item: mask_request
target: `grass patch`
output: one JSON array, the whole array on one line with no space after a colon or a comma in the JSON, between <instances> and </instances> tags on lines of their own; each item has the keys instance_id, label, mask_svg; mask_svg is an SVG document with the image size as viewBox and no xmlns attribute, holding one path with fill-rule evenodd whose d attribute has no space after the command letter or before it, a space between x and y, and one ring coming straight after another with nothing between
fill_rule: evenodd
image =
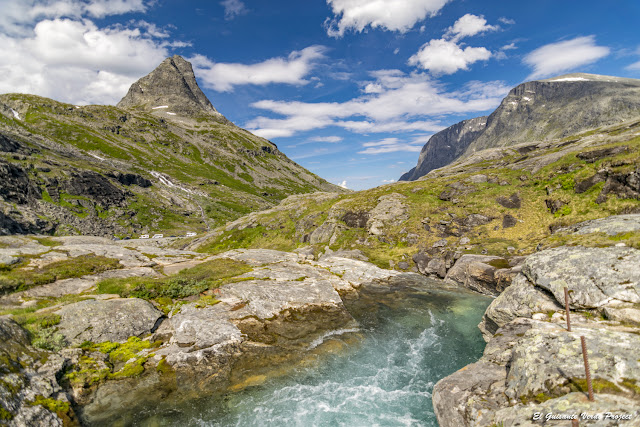
<instances>
[{"instance_id":1,"label":"grass patch","mask_svg":"<svg viewBox=\"0 0 640 427\"><path fill-rule=\"evenodd\" d=\"M52 313L24 313L13 316L14 320L27 331L30 339L33 346L39 348L52 351L58 351L67 346L66 340L63 335L57 332L55 326L60 323L60 316Z\"/></svg>"},{"instance_id":2,"label":"grass patch","mask_svg":"<svg viewBox=\"0 0 640 427\"><path fill-rule=\"evenodd\" d=\"M101 256L85 255L55 262L42 267L29 270L24 267L15 268L0 274L0 294L25 290L35 286L42 285L55 282L57 280L80 277L91 274L95 274L109 270L118 269L123 267L118 260Z\"/></svg>"}]
</instances>

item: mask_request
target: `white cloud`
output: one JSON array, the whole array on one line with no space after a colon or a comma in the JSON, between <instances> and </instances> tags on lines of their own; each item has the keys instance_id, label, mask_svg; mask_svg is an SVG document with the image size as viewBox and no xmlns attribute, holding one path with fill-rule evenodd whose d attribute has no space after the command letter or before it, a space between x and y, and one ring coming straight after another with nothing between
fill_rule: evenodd
<instances>
[{"instance_id":1,"label":"white cloud","mask_svg":"<svg viewBox=\"0 0 640 427\"><path fill-rule=\"evenodd\" d=\"M625 67L626 69L631 70L640 70L640 61L639 61Z\"/></svg>"},{"instance_id":2,"label":"white cloud","mask_svg":"<svg viewBox=\"0 0 640 427\"><path fill-rule=\"evenodd\" d=\"M364 31L367 27L376 28L392 31L406 32L418 22L429 16L435 16L449 0L327 0L327 3L331 8L335 18L324 21L328 35L334 37L342 37L347 30L358 32Z\"/></svg>"},{"instance_id":3,"label":"white cloud","mask_svg":"<svg viewBox=\"0 0 640 427\"><path fill-rule=\"evenodd\" d=\"M442 39L433 39L421 47L419 51L409 58L408 65L413 65L429 71L437 75L454 73L459 70L468 70L468 65L481 60L488 60L491 56L491 52L483 47L467 47L463 49L454 42Z\"/></svg>"},{"instance_id":4,"label":"white cloud","mask_svg":"<svg viewBox=\"0 0 640 427\"><path fill-rule=\"evenodd\" d=\"M225 20L231 20L238 16L248 13L248 10L243 2L239 0L225 0L220 3L224 8L225 12Z\"/></svg>"},{"instance_id":5,"label":"white cloud","mask_svg":"<svg viewBox=\"0 0 640 427\"><path fill-rule=\"evenodd\" d=\"M381 182L386 183L392 183L397 181L393 179L386 180L385 178L385 180L381 180Z\"/></svg>"},{"instance_id":6,"label":"white cloud","mask_svg":"<svg viewBox=\"0 0 640 427\"><path fill-rule=\"evenodd\" d=\"M257 85L264 85L272 83L282 83L298 85L304 85L310 81L304 79L320 59L324 58L325 46L314 45L299 51L292 51L287 58L272 58L259 63L249 65L237 63L216 63L201 55L196 55L190 59L194 67L194 71L203 82L205 86L221 92L231 92L234 86L250 84Z\"/></svg>"},{"instance_id":7,"label":"white cloud","mask_svg":"<svg viewBox=\"0 0 640 427\"><path fill-rule=\"evenodd\" d=\"M344 138L337 136L327 136L325 137L320 136L311 138L310 137L310 141L318 142L337 143L341 142Z\"/></svg>"},{"instance_id":8,"label":"white cloud","mask_svg":"<svg viewBox=\"0 0 640 427\"><path fill-rule=\"evenodd\" d=\"M347 185L347 181L345 180L344 180L339 184L337 185L343 188L348 189Z\"/></svg>"},{"instance_id":9,"label":"white cloud","mask_svg":"<svg viewBox=\"0 0 640 427\"><path fill-rule=\"evenodd\" d=\"M513 25L516 23L515 20L509 18L503 17L501 17L497 20L500 22L506 25Z\"/></svg>"},{"instance_id":10,"label":"white cloud","mask_svg":"<svg viewBox=\"0 0 640 427\"><path fill-rule=\"evenodd\" d=\"M252 106L285 117L277 118L260 116L245 124L253 132L266 138L287 137L303 131L336 126L358 133L405 132L434 132L443 129L440 124L429 117L489 110L497 106L509 89L503 82L471 82L458 91L447 93L442 86L423 73L415 73L408 75L398 70L381 70L371 73L375 80L369 83L379 89L372 93L366 93L345 102L319 103L307 103L296 101L286 101L264 100L253 103Z\"/></svg>"},{"instance_id":11,"label":"white cloud","mask_svg":"<svg viewBox=\"0 0 640 427\"><path fill-rule=\"evenodd\" d=\"M153 36L143 28L127 28L122 26L99 28L90 20L53 19L39 21L27 36L0 34L0 54L3 58L0 68L0 93L15 92L35 94L77 104L97 103L110 104L117 102L136 79L150 71L168 55L167 42ZM94 6L93 13L107 13L107 5L113 10L127 10L134 2L111 2L103 1L88 3Z\"/></svg>"},{"instance_id":12,"label":"white cloud","mask_svg":"<svg viewBox=\"0 0 640 427\"><path fill-rule=\"evenodd\" d=\"M591 64L610 54L610 48L596 45L594 35L586 36L549 44L536 49L525 56L524 63L533 68L533 72L526 79L535 79L554 75L573 70L577 68Z\"/></svg>"},{"instance_id":13,"label":"white cloud","mask_svg":"<svg viewBox=\"0 0 640 427\"><path fill-rule=\"evenodd\" d=\"M0 4L2 9L0 16L0 31L13 35L26 35L30 33L34 24L40 20L62 18L78 19L84 17L102 18L106 16L122 14L132 12L144 12L147 7L143 0L2 0Z\"/></svg>"},{"instance_id":14,"label":"white cloud","mask_svg":"<svg viewBox=\"0 0 640 427\"><path fill-rule=\"evenodd\" d=\"M449 27L441 39L433 39L423 45L418 52L409 58L408 64L416 66L429 71L434 75L451 74L459 70L469 70L468 66L478 61L488 60L493 54L485 47L461 47L459 42L462 38L476 35L484 32L498 30L498 26L488 25L484 17L471 14L466 14L455 21L453 26Z\"/></svg>"},{"instance_id":15,"label":"white cloud","mask_svg":"<svg viewBox=\"0 0 640 427\"><path fill-rule=\"evenodd\" d=\"M422 145L414 145L410 143L402 142L397 138L386 138L380 141L368 142L361 144L366 150L359 151L358 154L378 154L402 151L414 152L418 152L422 149Z\"/></svg>"},{"instance_id":16,"label":"white cloud","mask_svg":"<svg viewBox=\"0 0 640 427\"><path fill-rule=\"evenodd\" d=\"M451 37L455 41L464 37L473 36L480 33L490 31L494 31L498 29L498 26L487 25L487 21L484 17L471 14L466 14L455 22L453 26L449 28L445 34L445 37Z\"/></svg>"}]
</instances>

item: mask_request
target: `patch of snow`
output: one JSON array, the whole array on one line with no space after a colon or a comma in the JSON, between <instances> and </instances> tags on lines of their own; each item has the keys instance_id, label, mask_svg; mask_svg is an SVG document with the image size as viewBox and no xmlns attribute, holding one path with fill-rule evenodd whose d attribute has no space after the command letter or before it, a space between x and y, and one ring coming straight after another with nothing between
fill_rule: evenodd
<instances>
[{"instance_id":1,"label":"patch of snow","mask_svg":"<svg viewBox=\"0 0 640 427\"><path fill-rule=\"evenodd\" d=\"M21 119L17 111L16 111L11 108L11 110L13 114L13 115L17 120L21 120Z\"/></svg>"},{"instance_id":2,"label":"patch of snow","mask_svg":"<svg viewBox=\"0 0 640 427\"><path fill-rule=\"evenodd\" d=\"M166 112L166 114L171 115L176 115L176 113L170 112Z\"/></svg>"},{"instance_id":3,"label":"patch of snow","mask_svg":"<svg viewBox=\"0 0 640 427\"><path fill-rule=\"evenodd\" d=\"M80 106L75 106L76 109L80 108Z\"/></svg>"},{"instance_id":4,"label":"patch of snow","mask_svg":"<svg viewBox=\"0 0 640 427\"><path fill-rule=\"evenodd\" d=\"M526 101L531 101L531 98L527 97L523 97L522 99Z\"/></svg>"},{"instance_id":5,"label":"patch of snow","mask_svg":"<svg viewBox=\"0 0 640 427\"><path fill-rule=\"evenodd\" d=\"M516 101L510 101L509 104L514 105L518 105L518 102Z\"/></svg>"},{"instance_id":6,"label":"patch of snow","mask_svg":"<svg viewBox=\"0 0 640 427\"><path fill-rule=\"evenodd\" d=\"M565 77L567 78L563 78L551 80L549 81L553 82L572 81L590 81L592 80L581 77Z\"/></svg>"},{"instance_id":7,"label":"patch of snow","mask_svg":"<svg viewBox=\"0 0 640 427\"><path fill-rule=\"evenodd\" d=\"M151 108L154 110L159 109L163 109L170 108L166 105L162 105L164 106L159 106Z\"/></svg>"},{"instance_id":8,"label":"patch of snow","mask_svg":"<svg viewBox=\"0 0 640 427\"><path fill-rule=\"evenodd\" d=\"M106 159L91 153L88 154L95 158L103 161L106 160Z\"/></svg>"}]
</instances>

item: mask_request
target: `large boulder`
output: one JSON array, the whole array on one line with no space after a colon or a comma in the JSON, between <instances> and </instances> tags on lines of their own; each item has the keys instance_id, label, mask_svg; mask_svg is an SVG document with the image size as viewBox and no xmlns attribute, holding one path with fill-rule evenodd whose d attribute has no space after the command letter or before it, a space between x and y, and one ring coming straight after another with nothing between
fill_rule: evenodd
<instances>
[{"instance_id":1,"label":"large boulder","mask_svg":"<svg viewBox=\"0 0 640 427\"><path fill-rule=\"evenodd\" d=\"M141 337L149 334L156 330L159 319L165 315L148 302L137 298L117 298L109 300L86 300L64 306L56 312L60 317L59 330L72 345L78 345L86 341L99 343L104 341L123 342L132 336Z\"/></svg>"},{"instance_id":2,"label":"large boulder","mask_svg":"<svg viewBox=\"0 0 640 427\"><path fill-rule=\"evenodd\" d=\"M494 262L498 262L508 266L507 261L500 257L484 255L474 255L466 254L459 258L452 268L446 274L445 281L453 282L478 292L489 295L498 295L499 293L496 287L496 282L495 273L497 268L489 263Z\"/></svg>"},{"instance_id":3,"label":"large boulder","mask_svg":"<svg viewBox=\"0 0 640 427\"><path fill-rule=\"evenodd\" d=\"M553 294L557 302L564 302L564 287L568 288L570 292L570 307L575 309L600 307L614 300L632 303L640 303L640 250L625 247L591 248L576 246L574 247L560 247L546 250L533 254L527 258L523 266L523 272L533 284Z\"/></svg>"}]
</instances>

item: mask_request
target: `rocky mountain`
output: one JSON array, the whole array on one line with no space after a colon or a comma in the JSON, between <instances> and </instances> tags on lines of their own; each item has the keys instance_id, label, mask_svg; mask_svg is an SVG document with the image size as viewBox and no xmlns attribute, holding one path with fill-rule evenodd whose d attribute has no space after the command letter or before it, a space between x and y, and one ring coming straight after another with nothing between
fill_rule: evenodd
<instances>
[{"instance_id":1,"label":"rocky mountain","mask_svg":"<svg viewBox=\"0 0 640 427\"><path fill-rule=\"evenodd\" d=\"M580 133L627 120L640 114L640 80L580 73L575 73L539 81L526 82L511 90L498 107L491 115L461 122L433 135L423 148L416 167L402 176L401 181L416 180L432 170L446 165L460 157L467 157L476 152L488 148L509 146L523 142L546 141Z\"/></svg>"},{"instance_id":2,"label":"rocky mountain","mask_svg":"<svg viewBox=\"0 0 640 427\"><path fill-rule=\"evenodd\" d=\"M124 236L140 233L182 234L186 231L204 231L252 211L272 207L288 195L318 191L344 191L306 170L289 159L272 143L234 125L215 109L198 86L190 64L178 55L165 60L153 71L133 84L127 94L116 106L76 106L32 95L16 94L0 95L0 195L0 234L31 233L81 234L109 236Z\"/></svg>"}]
</instances>

